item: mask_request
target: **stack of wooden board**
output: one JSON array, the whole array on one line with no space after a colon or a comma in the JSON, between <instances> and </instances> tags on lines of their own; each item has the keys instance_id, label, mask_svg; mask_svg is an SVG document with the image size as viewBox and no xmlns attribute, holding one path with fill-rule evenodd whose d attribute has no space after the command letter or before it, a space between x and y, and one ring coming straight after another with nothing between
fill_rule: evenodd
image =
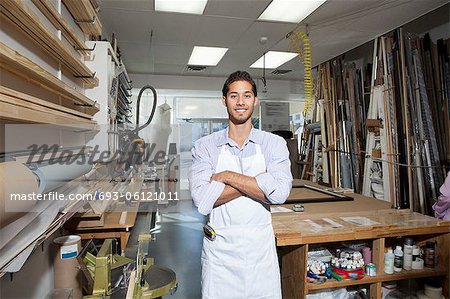
<instances>
[{"instance_id":1,"label":"stack of wooden board","mask_svg":"<svg viewBox=\"0 0 450 299\"><path fill-rule=\"evenodd\" d=\"M81 112L34 97L24 93L0 86L0 119L9 121L20 122L26 122L65 125L94 125L97 123L92 120L92 116Z\"/></svg>"},{"instance_id":2,"label":"stack of wooden board","mask_svg":"<svg viewBox=\"0 0 450 299\"><path fill-rule=\"evenodd\" d=\"M334 187L351 188L360 193L361 188L363 163L361 156L361 147L364 142L363 120L365 119L364 98L361 70L357 69L353 64L345 65L343 58L340 57L320 65L318 69L316 108L313 119L313 123L317 123L317 130L310 132L308 137L310 146L313 150L313 158L309 157L310 161L314 161L311 171L313 181L329 184Z\"/></svg>"},{"instance_id":3,"label":"stack of wooden board","mask_svg":"<svg viewBox=\"0 0 450 299\"><path fill-rule=\"evenodd\" d=\"M65 100L60 104L71 107L75 110L82 110L86 113L92 115L99 111L99 104L79 92L31 60L4 44L0 42L0 69L9 71L14 74L43 88L59 95Z\"/></svg>"},{"instance_id":4,"label":"stack of wooden board","mask_svg":"<svg viewBox=\"0 0 450 299\"><path fill-rule=\"evenodd\" d=\"M90 51L85 50L85 46L83 42L82 42L74 31L67 22L57 10L55 6L49 1L43 0L31 0L35 5L47 18L57 29L61 31L63 35L76 50L80 51L84 54L88 54Z\"/></svg>"},{"instance_id":5,"label":"stack of wooden board","mask_svg":"<svg viewBox=\"0 0 450 299\"><path fill-rule=\"evenodd\" d=\"M366 68L372 72L370 80L364 78L365 71L340 57L319 65L318 72L316 102L312 123L320 123L320 129L307 131L308 139L306 152L310 167L303 172L303 179L309 174L313 181L327 183L334 188L350 188L359 193L391 202L394 207L403 208L411 208L422 213L432 214L431 207L439 195L438 190L445 176L445 167L449 165L450 148L449 143L449 99L450 89L448 79L450 75L449 58L449 40L440 40L435 45L426 34L424 38L404 33L401 28L378 38L374 41L373 63ZM367 102L366 94L370 94L370 98Z\"/></svg>"},{"instance_id":6,"label":"stack of wooden board","mask_svg":"<svg viewBox=\"0 0 450 299\"><path fill-rule=\"evenodd\" d=\"M0 1L1 11L1 15L12 24L16 26L27 35L40 47L50 55L57 61L66 67L73 75L81 80L86 84L92 87L98 85L98 80L91 71L77 55L79 56L76 51L65 46L59 38L48 29L40 19L25 2L16 0L6 0Z\"/></svg>"}]
</instances>

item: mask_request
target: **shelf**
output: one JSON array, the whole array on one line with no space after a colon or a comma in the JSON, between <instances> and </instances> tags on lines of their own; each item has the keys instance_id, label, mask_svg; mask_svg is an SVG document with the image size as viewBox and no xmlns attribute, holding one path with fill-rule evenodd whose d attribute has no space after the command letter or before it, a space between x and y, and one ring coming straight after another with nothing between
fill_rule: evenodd
<instances>
[{"instance_id":1,"label":"shelf","mask_svg":"<svg viewBox=\"0 0 450 299\"><path fill-rule=\"evenodd\" d=\"M0 268L0 277L8 273L7 269L12 263L17 261L17 259L21 259L20 255L26 251L29 246L32 246L32 250L38 248L44 241L49 239L55 232L61 229L65 222L69 219L87 203L82 200L77 201L70 201L63 207L60 206L61 210L60 211L51 222L47 228L37 235L31 235L26 237L22 237L17 243L13 243L17 251L15 256L10 256L2 268ZM82 190L86 190L89 183L86 180L84 176L67 183L63 186L56 189L58 193L67 195L71 193L75 193L79 192L88 193L79 190L81 185ZM43 201L38 204L44 203L48 201Z\"/></svg>"},{"instance_id":2,"label":"shelf","mask_svg":"<svg viewBox=\"0 0 450 299\"><path fill-rule=\"evenodd\" d=\"M95 126L95 121L91 120L91 116L68 108L45 101L23 93L4 87L0 86L0 119L23 123L35 123L52 124L64 126L81 126L84 128Z\"/></svg>"},{"instance_id":3,"label":"shelf","mask_svg":"<svg viewBox=\"0 0 450 299\"><path fill-rule=\"evenodd\" d=\"M50 1L44 0L31 0L35 5L47 18L53 25L56 29L61 30L62 33L73 47L75 50L79 51L85 55L89 53L87 50L83 50L86 48L83 42L79 40L75 32L70 27L61 15L56 9L54 5Z\"/></svg>"},{"instance_id":4,"label":"shelf","mask_svg":"<svg viewBox=\"0 0 450 299\"><path fill-rule=\"evenodd\" d=\"M338 281L334 280L328 281L322 284L307 284L308 291L318 290L332 288L337 288L355 285L359 285L370 284L389 281L395 281L415 278L432 277L442 276L446 275L447 270L443 266L442 268L434 269L425 268L421 270L412 270L408 271L404 270L400 272L389 275L387 274L378 274L377 276L373 277L366 276L359 280L346 280Z\"/></svg>"},{"instance_id":5,"label":"shelf","mask_svg":"<svg viewBox=\"0 0 450 299\"><path fill-rule=\"evenodd\" d=\"M75 90L53 75L32 61L0 42L0 67L9 71L48 90L56 93L76 104L82 105L87 110L86 113L92 115L99 111L99 104Z\"/></svg>"},{"instance_id":6,"label":"shelf","mask_svg":"<svg viewBox=\"0 0 450 299\"><path fill-rule=\"evenodd\" d=\"M102 25L92 4L89 0L64 0L62 1L71 14L77 24L84 33L90 35L98 36L102 34Z\"/></svg>"},{"instance_id":7,"label":"shelf","mask_svg":"<svg viewBox=\"0 0 450 299\"><path fill-rule=\"evenodd\" d=\"M305 203L305 213L280 213L272 214L272 223L276 239L278 255L280 259L283 298L306 298L308 292L325 289L362 285L367 285L370 289L370 298L382 299L382 282L431 277L436 277L443 281L450 281L448 268L450 256L449 251L450 245L450 222L441 220L406 210L389 209L391 203L357 194L348 194L354 201L335 202L325 204ZM378 275L374 277L365 277L359 280L349 280L337 281L333 279L319 285L306 283L308 251L309 247L313 248L317 244L326 249L329 243L348 241L360 242L362 240L372 240L368 243L371 247L373 263L378 266ZM385 248L390 245L399 242L400 237L413 237L415 241L423 244L427 241L437 242L436 251L439 257L439 268L404 271L388 275L383 272ZM365 217L373 222L360 223L349 221L346 217ZM300 180L293 180L293 186L312 183ZM448 297L449 289L444 283L443 294ZM304 220L314 221L317 225L312 225ZM293 204L285 204L285 208L291 208ZM308 198L308 194L302 193L303 198ZM337 224L330 223L330 219Z\"/></svg>"},{"instance_id":8,"label":"shelf","mask_svg":"<svg viewBox=\"0 0 450 299\"><path fill-rule=\"evenodd\" d=\"M72 74L83 82L91 87L98 86L98 80L88 67L79 59L73 50L63 46L62 42L40 22L39 17L26 5L24 1L10 0L0 0L1 11L1 15L13 25L17 27L27 35L39 46L58 62L67 67Z\"/></svg>"}]
</instances>

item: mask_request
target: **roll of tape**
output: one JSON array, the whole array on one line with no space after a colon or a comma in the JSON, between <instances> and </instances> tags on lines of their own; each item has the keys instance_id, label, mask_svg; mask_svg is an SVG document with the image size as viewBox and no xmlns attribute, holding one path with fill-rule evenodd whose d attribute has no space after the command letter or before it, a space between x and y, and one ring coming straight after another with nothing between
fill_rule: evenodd
<instances>
[{"instance_id":1,"label":"roll of tape","mask_svg":"<svg viewBox=\"0 0 450 299\"><path fill-rule=\"evenodd\" d=\"M424 260L420 258L418 258L414 261L412 261L412 269L417 270L423 269L424 267Z\"/></svg>"}]
</instances>

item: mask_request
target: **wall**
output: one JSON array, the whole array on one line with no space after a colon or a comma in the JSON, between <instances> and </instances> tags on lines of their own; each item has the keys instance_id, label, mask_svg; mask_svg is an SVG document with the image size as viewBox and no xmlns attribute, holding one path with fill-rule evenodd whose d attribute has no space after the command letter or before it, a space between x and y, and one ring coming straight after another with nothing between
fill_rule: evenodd
<instances>
[{"instance_id":1,"label":"wall","mask_svg":"<svg viewBox=\"0 0 450 299\"><path fill-rule=\"evenodd\" d=\"M59 231L51 236L44 242L42 247L37 247L27 261L22 269L18 272L11 275L7 274L0 279L0 298L34 298L38 299L45 298L53 289L54 282L53 269L53 253L52 240L60 235Z\"/></svg>"}]
</instances>

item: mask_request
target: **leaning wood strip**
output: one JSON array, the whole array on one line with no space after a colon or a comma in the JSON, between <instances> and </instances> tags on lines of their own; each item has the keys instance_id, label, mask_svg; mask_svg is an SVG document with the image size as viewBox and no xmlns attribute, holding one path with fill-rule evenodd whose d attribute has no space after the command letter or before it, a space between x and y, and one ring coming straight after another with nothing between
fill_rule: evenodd
<instances>
[{"instance_id":1,"label":"leaning wood strip","mask_svg":"<svg viewBox=\"0 0 450 299\"><path fill-rule=\"evenodd\" d=\"M16 26L31 38L39 46L46 51L56 60L67 67L72 74L76 76L84 76L88 78L81 78L82 81L91 86L98 86L98 79L90 77L92 73L88 67L80 60L75 57L71 51L64 46L59 39L44 26L39 20L39 19L24 2L17 0L2 0L0 3L2 16Z\"/></svg>"},{"instance_id":2,"label":"leaning wood strip","mask_svg":"<svg viewBox=\"0 0 450 299\"><path fill-rule=\"evenodd\" d=\"M0 68L8 70L17 75L42 87L56 93L73 102L78 104L87 105L87 113L92 115L99 111L99 106L96 102L81 94L47 71L32 61L0 42Z\"/></svg>"},{"instance_id":3,"label":"leaning wood strip","mask_svg":"<svg viewBox=\"0 0 450 299\"><path fill-rule=\"evenodd\" d=\"M85 47L84 42L80 41L76 34L63 18L61 15L51 3L50 1L44 0L31 0L35 5L59 31L60 29L62 33L67 39L74 48L79 49L84 49ZM86 55L89 52L80 50L80 52Z\"/></svg>"},{"instance_id":4,"label":"leaning wood strip","mask_svg":"<svg viewBox=\"0 0 450 299\"><path fill-rule=\"evenodd\" d=\"M66 107L49 102L32 96L12 89L0 85L0 96L4 96L3 95L19 99L27 102L31 104L36 104L41 106L46 107L55 111L58 111L78 117L84 118L89 120L93 119L91 115L67 108Z\"/></svg>"},{"instance_id":5,"label":"leaning wood strip","mask_svg":"<svg viewBox=\"0 0 450 299\"><path fill-rule=\"evenodd\" d=\"M89 0L63 0L63 2L66 7L72 15L75 21L79 26L84 33L90 35L102 35L102 26L97 14Z\"/></svg>"}]
</instances>

